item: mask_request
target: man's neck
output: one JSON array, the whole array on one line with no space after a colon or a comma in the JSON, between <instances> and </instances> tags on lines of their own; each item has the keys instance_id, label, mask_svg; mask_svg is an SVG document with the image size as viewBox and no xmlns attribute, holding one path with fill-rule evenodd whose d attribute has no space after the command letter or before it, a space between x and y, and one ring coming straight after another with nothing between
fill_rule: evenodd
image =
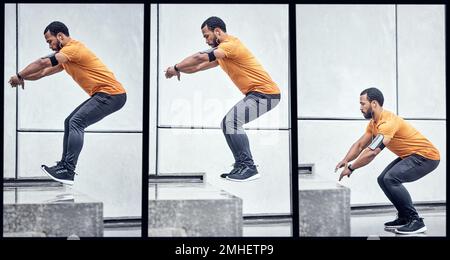
<instances>
[{"instance_id":1,"label":"man's neck","mask_svg":"<svg viewBox=\"0 0 450 260\"><path fill-rule=\"evenodd\" d=\"M378 122L379 118L380 119L382 111L384 110L380 107L378 110L374 111L374 113L373 118L374 122Z\"/></svg>"},{"instance_id":2,"label":"man's neck","mask_svg":"<svg viewBox=\"0 0 450 260\"><path fill-rule=\"evenodd\" d=\"M73 39L70 37L65 37L63 41L61 41L61 44L63 47Z\"/></svg>"},{"instance_id":3,"label":"man's neck","mask_svg":"<svg viewBox=\"0 0 450 260\"><path fill-rule=\"evenodd\" d=\"M218 40L219 40L219 43L221 43L227 39L229 35L228 34L224 32L223 34L222 32L222 34Z\"/></svg>"}]
</instances>

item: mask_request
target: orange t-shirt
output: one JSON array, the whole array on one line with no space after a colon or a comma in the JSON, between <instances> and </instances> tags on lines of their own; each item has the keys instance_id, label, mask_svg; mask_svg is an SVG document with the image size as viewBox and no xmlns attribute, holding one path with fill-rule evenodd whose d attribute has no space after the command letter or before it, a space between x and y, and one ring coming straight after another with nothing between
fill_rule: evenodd
<instances>
[{"instance_id":1,"label":"orange t-shirt","mask_svg":"<svg viewBox=\"0 0 450 260\"><path fill-rule=\"evenodd\" d=\"M113 73L101 62L99 58L82 43L73 39L71 39L59 52L67 57L68 62L62 64L63 67L70 76L91 96L98 92L102 92L113 95L125 93L126 92L122 85L116 79Z\"/></svg>"},{"instance_id":2,"label":"orange t-shirt","mask_svg":"<svg viewBox=\"0 0 450 260\"><path fill-rule=\"evenodd\" d=\"M244 94L254 91L266 94L280 94L280 91L277 85L253 55L241 42L238 38L230 35L223 41L216 47L225 53L225 58L219 59L217 60L222 69L228 74L231 79L240 90Z\"/></svg>"},{"instance_id":3,"label":"orange t-shirt","mask_svg":"<svg viewBox=\"0 0 450 260\"><path fill-rule=\"evenodd\" d=\"M418 154L432 160L440 160L440 155L438 150L433 144L411 125L402 118L387 110L383 110L379 119L375 124L373 119L370 121L365 131L375 137L378 133L384 136L392 139L386 147L398 156L402 158L414 154Z\"/></svg>"}]
</instances>

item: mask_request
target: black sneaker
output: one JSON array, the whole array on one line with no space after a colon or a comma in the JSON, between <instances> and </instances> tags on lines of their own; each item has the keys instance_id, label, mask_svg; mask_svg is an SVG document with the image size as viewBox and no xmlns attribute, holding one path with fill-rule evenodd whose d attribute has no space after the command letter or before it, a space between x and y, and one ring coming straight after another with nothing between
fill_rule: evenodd
<instances>
[{"instance_id":1,"label":"black sneaker","mask_svg":"<svg viewBox=\"0 0 450 260\"><path fill-rule=\"evenodd\" d=\"M74 184L74 176L76 173L72 171L67 169L66 169L62 164L51 167L49 167L45 165L42 165L41 168L43 171L53 179L57 181L65 184L72 185Z\"/></svg>"},{"instance_id":2,"label":"black sneaker","mask_svg":"<svg viewBox=\"0 0 450 260\"><path fill-rule=\"evenodd\" d=\"M258 172L255 165L249 166L243 164L240 170L240 171L237 172L233 174L228 175L226 178L228 180L241 182L254 180L260 178L261 176Z\"/></svg>"},{"instance_id":3,"label":"black sneaker","mask_svg":"<svg viewBox=\"0 0 450 260\"><path fill-rule=\"evenodd\" d=\"M222 178L226 178L228 175L237 173L241 169L242 165L238 163L235 163L231 166L233 166L233 169L228 173L224 173L219 176Z\"/></svg>"},{"instance_id":4,"label":"black sneaker","mask_svg":"<svg viewBox=\"0 0 450 260\"><path fill-rule=\"evenodd\" d=\"M408 218L401 217L397 217L395 220L384 223L385 228L388 229L393 229L398 228L407 224L408 224Z\"/></svg>"},{"instance_id":5,"label":"black sneaker","mask_svg":"<svg viewBox=\"0 0 450 260\"><path fill-rule=\"evenodd\" d=\"M395 232L401 234L413 234L422 233L426 231L427 229L423 221L423 218L415 217L413 218L411 218L407 224L403 226L396 229Z\"/></svg>"},{"instance_id":6,"label":"black sneaker","mask_svg":"<svg viewBox=\"0 0 450 260\"><path fill-rule=\"evenodd\" d=\"M56 161L56 166L63 167L64 167L64 161Z\"/></svg>"}]
</instances>

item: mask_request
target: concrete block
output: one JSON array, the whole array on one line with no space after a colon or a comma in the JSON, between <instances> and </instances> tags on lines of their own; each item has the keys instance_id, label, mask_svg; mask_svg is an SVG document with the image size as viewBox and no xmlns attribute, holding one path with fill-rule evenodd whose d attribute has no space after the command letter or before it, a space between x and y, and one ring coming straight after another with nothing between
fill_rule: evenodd
<instances>
[{"instance_id":1,"label":"concrete block","mask_svg":"<svg viewBox=\"0 0 450 260\"><path fill-rule=\"evenodd\" d=\"M84 237L103 237L103 206L102 202L97 201L68 187L64 186L62 187L23 187L5 188L4 193L3 228L4 236L19 237L17 236L33 237L37 236L54 237L67 237L71 236Z\"/></svg>"},{"instance_id":2,"label":"concrete block","mask_svg":"<svg viewBox=\"0 0 450 260\"><path fill-rule=\"evenodd\" d=\"M333 181L327 181L299 178L299 216L300 236L350 236L350 189L339 184Z\"/></svg>"},{"instance_id":3,"label":"concrete block","mask_svg":"<svg viewBox=\"0 0 450 260\"><path fill-rule=\"evenodd\" d=\"M201 237L213 236L217 237L236 236L242 236L243 230L242 203L241 199L222 190L216 188L206 183L190 183L186 184L164 183L149 184L149 230L153 230L156 232L149 232L149 236L178 236Z\"/></svg>"}]
</instances>

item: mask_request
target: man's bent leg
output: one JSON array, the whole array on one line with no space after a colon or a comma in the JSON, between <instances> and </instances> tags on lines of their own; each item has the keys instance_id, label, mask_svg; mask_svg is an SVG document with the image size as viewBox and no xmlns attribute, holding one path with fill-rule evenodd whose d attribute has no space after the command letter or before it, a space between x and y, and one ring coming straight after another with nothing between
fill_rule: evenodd
<instances>
[{"instance_id":1,"label":"man's bent leg","mask_svg":"<svg viewBox=\"0 0 450 260\"><path fill-rule=\"evenodd\" d=\"M254 165L250 149L248 138L244 130L243 125L257 118L269 110L265 108L260 111L259 106L263 105L266 107L268 101L263 99L259 100L260 99L251 93L231 108L222 121L221 126L228 145L232 151L236 163L244 163L248 165Z\"/></svg>"},{"instance_id":2,"label":"man's bent leg","mask_svg":"<svg viewBox=\"0 0 450 260\"><path fill-rule=\"evenodd\" d=\"M400 157L398 157L388 165L378 177L377 180L380 187L386 196L394 205L395 206L392 196L387 188L385 183L385 179L384 179L387 172L393 168L391 167L393 167L402 160ZM399 217L407 217L405 216L400 216L399 214ZM398 212L398 209L397 210Z\"/></svg>"},{"instance_id":3,"label":"man's bent leg","mask_svg":"<svg viewBox=\"0 0 450 260\"><path fill-rule=\"evenodd\" d=\"M93 98L91 97L85 101L80 105L65 119L64 124L64 132L63 143L63 147L62 154L60 162L64 162L65 161L65 157L67 150L67 141L69 134L69 122L70 120L77 111L82 107L90 100Z\"/></svg>"},{"instance_id":4,"label":"man's bent leg","mask_svg":"<svg viewBox=\"0 0 450 260\"><path fill-rule=\"evenodd\" d=\"M409 218L417 218L418 214L412 203L411 196L402 183L412 182L418 180L432 171L439 165L439 161L431 160L414 154L405 158L390 169L384 176L383 180L386 186L386 188L391 197L393 203L399 211L399 215L408 217Z\"/></svg>"},{"instance_id":5,"label":"man's bent leg","mask_svg":"<svg viewBox=\"0 0 450 260\"><path fill-rule=\"evenodd\" d=\"M243 125L256 119L276 106L279 102L279 95L264 95L266 94L251 92L245 98L236 104L225 117L222 124L222 128L226 139L229 146L232 151L237 163L245 165L249 170L257 172L252 156L248 138L244 130Z\"/></svg>"},{"instance_id":6,"label":"man's bent leg","mask_svg":"<svg viewBox=\"0 0 450 260\"><path fill-rule=\"evenodd\" d=\"M84 129L102 119L106 116L118 110L123 107L126 101L126 94L110 95L103 93L97 93L87 102L73 115L69 121L69 132L67 140L67 149L65 157L65 166L74 172L79 155L82 149L84 137Z\"/></svg>"}]
</instances>

